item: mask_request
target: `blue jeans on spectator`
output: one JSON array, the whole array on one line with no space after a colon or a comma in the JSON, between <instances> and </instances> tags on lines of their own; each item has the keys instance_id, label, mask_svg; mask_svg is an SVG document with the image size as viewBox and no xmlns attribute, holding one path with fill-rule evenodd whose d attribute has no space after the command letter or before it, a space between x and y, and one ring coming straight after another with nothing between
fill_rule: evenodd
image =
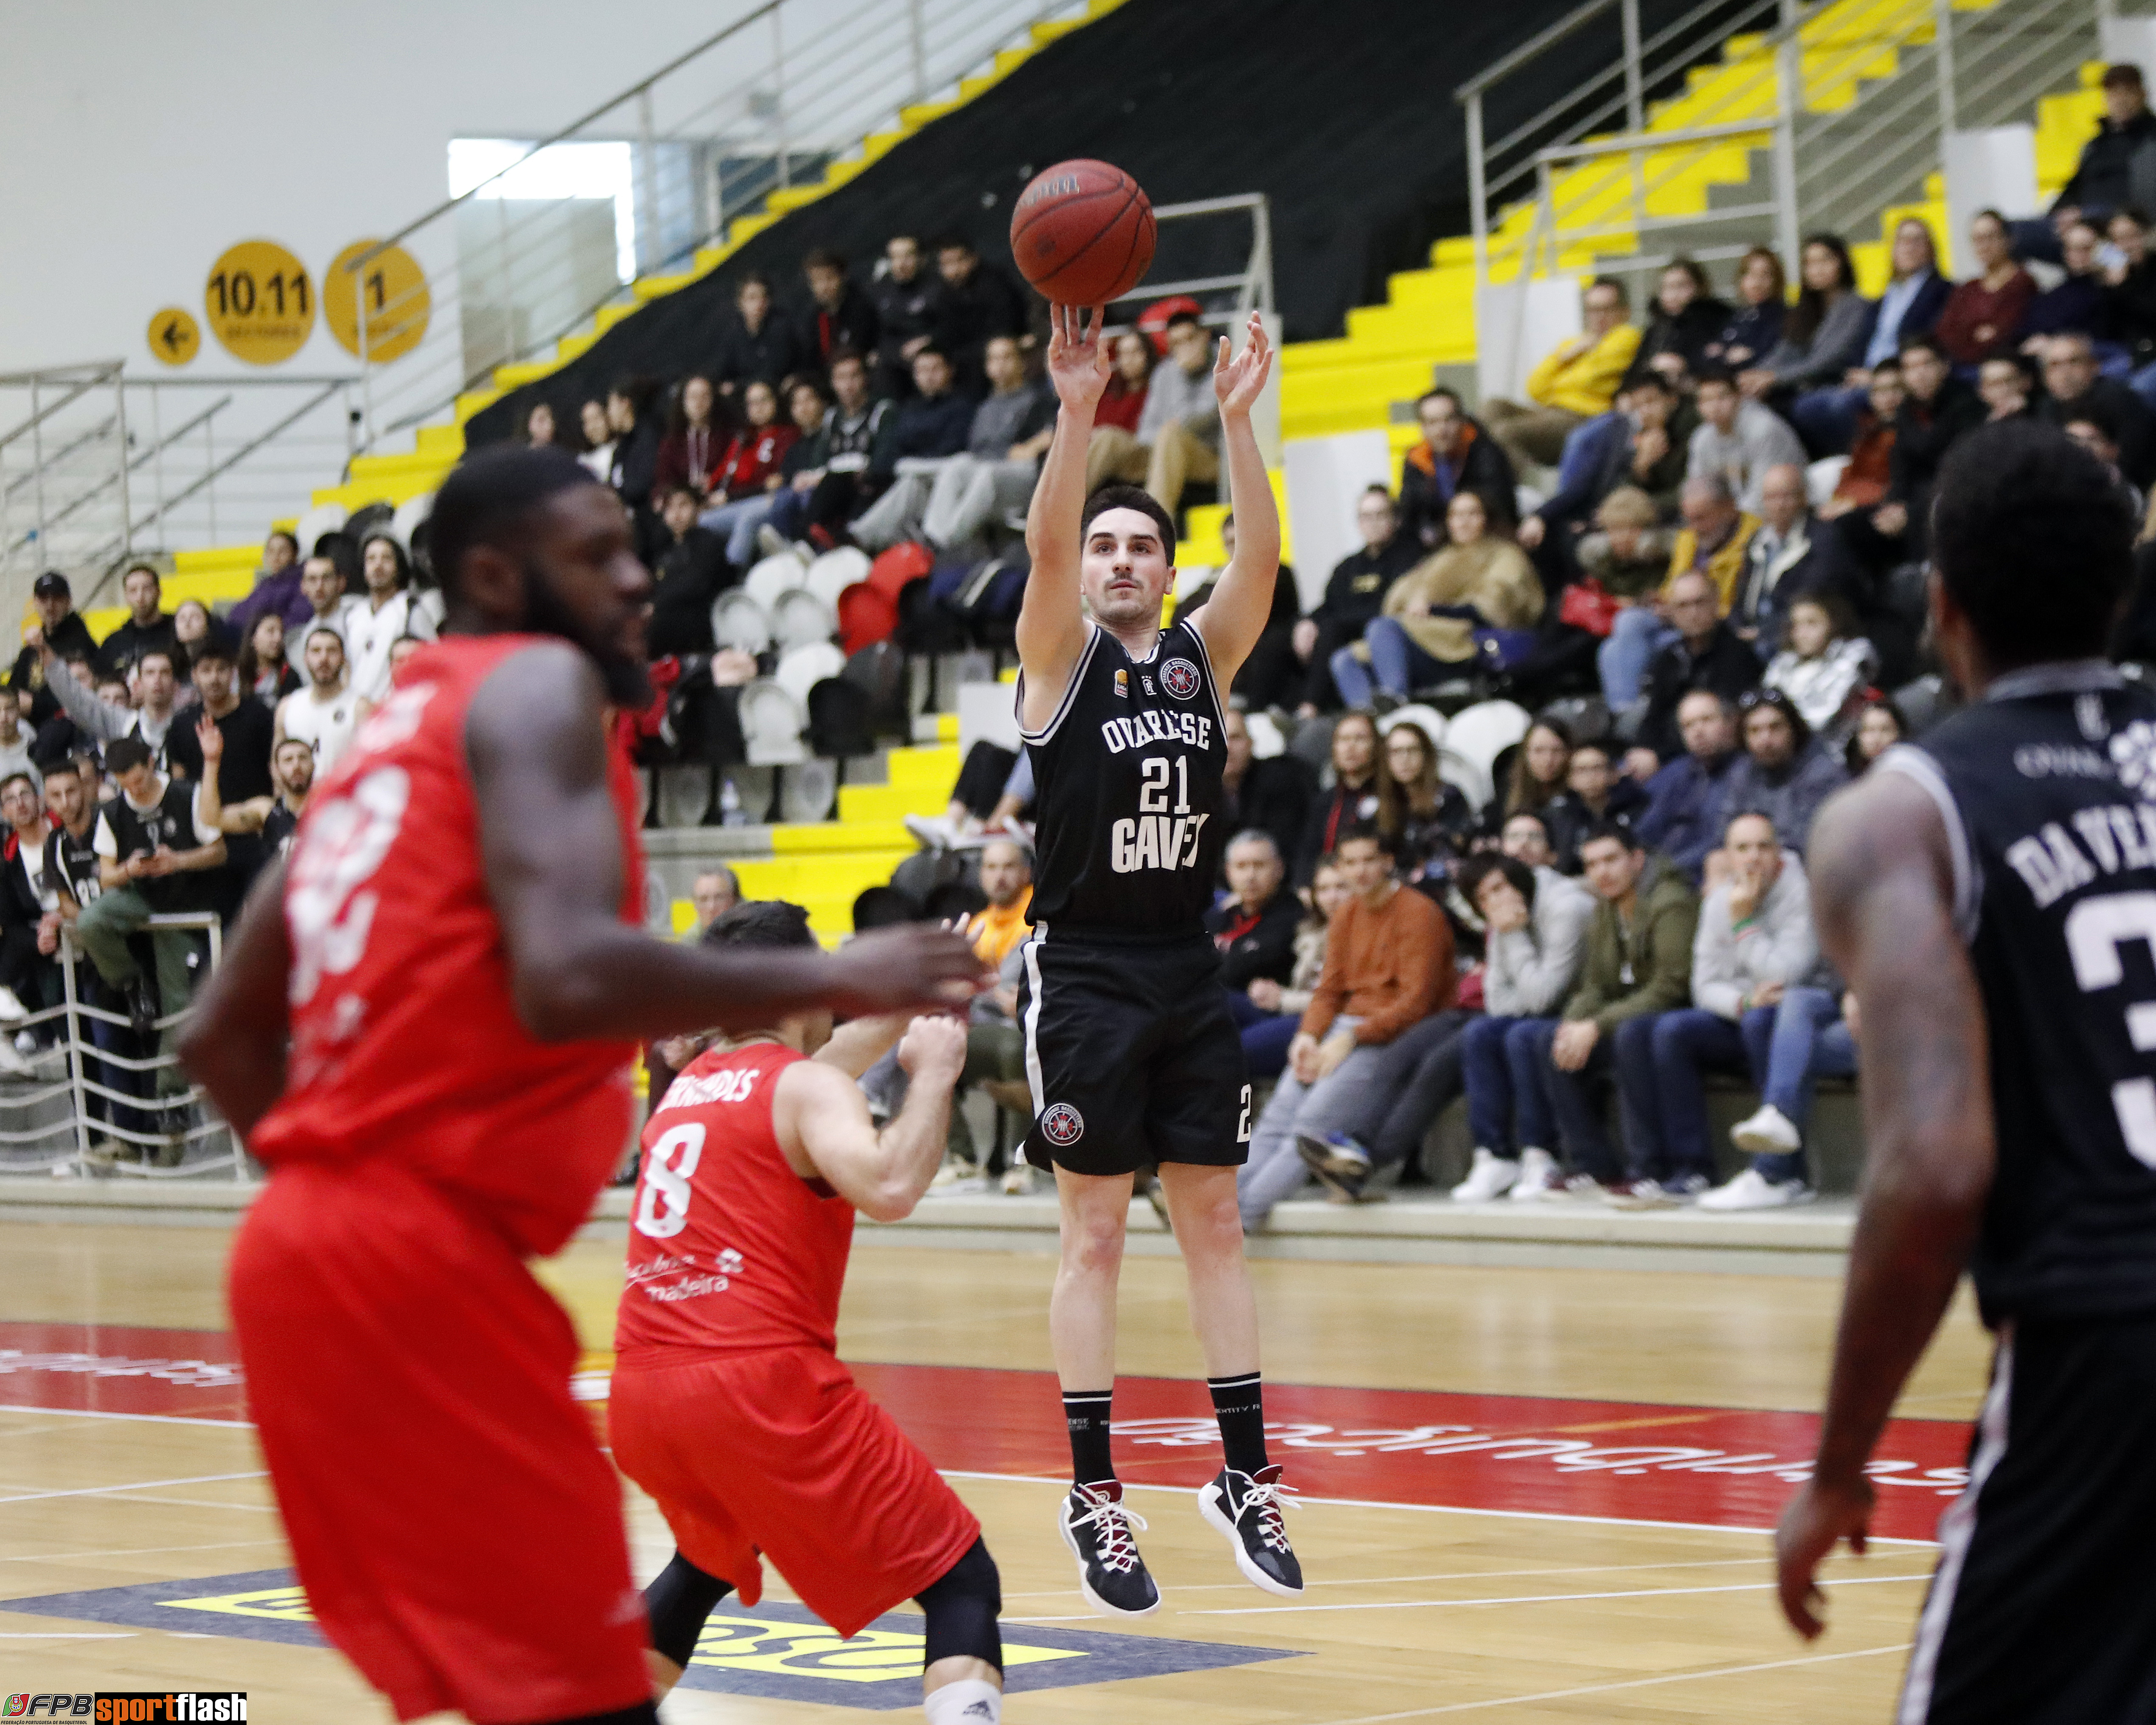
<instances>
[{"instance_id":1,"label":"blue jeans on spectator","mask_svg":"<svg viewBox=\"0 0 2156 1725\"><path fill-rule=\"evenodd\" d=\"M1789 418L1814 458L1847 453L1854 444L1859 414L1868 403L1868 390L1860 387L1835 386L1809 390L1798 396L1791 404Z\"/></svg>"},{"instance_id":2,"label":"blue jeans on spectator","mask_svg":"<svg viewBox=\"0 0 2156 1725\"><path fill-rule=\"evenodd\" d=\"M1652 660L1659 651L1681 638L1679 631L1662 620L1651 604L1640 603L1618 612L1611 632L1597 649L1597 660L1606 705L1613 716L1629 709L1640 698L1642 684Z\"/></svg>"},{"instance_id":3,"label":"blue jeans on spectator","mask_svg":"<svg viewBox=\"0 0 2156 1725\"><path fill-rule=\"evenodd\" d=\"M698 517L701 526L727 536L726 557L736 568L746 568L755 558L757 531L771 512L776 499L771 495L741 499L705 511Z\"/></svg>"},{"instance_id":4,"label":"blue jeans on spectator","mask_svg":"<svg viewBox=\"0 0 2156 1725\"><path fill-rule=\"evenodd\" d=\"M1620 416L1613 410L1589 418L1567 434L1557 469L1558 493L1570 492L1584 485L1590 473L1599 463L1604 441L1615 426ZM1502 500L1509 509L1512 499Z\"/></svg>"},{"instance_id":5,"label":"blue jeans on spectator","mask_svg":"<svg viewBox=\"0 0 2156 1725\"><path fill-rule=\"evenodd\" d=\"M791 541L798 542L807 537L811 493L794 490L790 485L783 487L768 499L769 508L763 524L770 526L783 536Z\"/></svg>"},{"instance_id":6,"label":"blue jeans on spectator","mask_svg":"<svg viewBox=\"0 0 2156 1725\"><path fill-rule=\"evenodd\" d=\"M1422 650L1397 619L1379 616L1367 625L1363 637L1370 655L1368 669L1348 647L1334 653L1330 663L1335 683L1348 706L1368 708L1375 687L1381 687L1401 700L1407 700L1417 681L1430 682L1445 675L1446 664Z\"/></svg>"},{"instance_id":7,"label":"blue jeans on spectator","mask_svg":"<svg viewBox=\"0 0 2156 1725\"><path fill-rule=\"evenodd\" d=\"M1265 1018L1242 1029L1242 1041L1249 1076L1254 1080L1276 1078L1285 1070L1288 1050L1300 1025L1300 1014L1290 1013Z\"/></svg>"},{"instance_id":8,"label":"blue jeans on spectator","mask_svg":"<svg viewBox=\"0 0 2156 1725\"><path fill-rule=\"evenodd\" d=\"M1855 1045L1835 993L1821 988L1789 988L1779 1007L1746 1014L1742 1029L1749 1062L1764 1102L1775 1107L1803 1132L1806 1129L1813 1093L1812 1080L1820 1076L1854 1076L1857 1069ZM1754 1158L1754 1169L1764 1178L1777 1182L1810 1177L1802 1148L1791 1154L1763 1153Z\"/></svg>"},{"instance_id":9,"label":"blue jeans on spectator","mask_svg":"<svg viewBox=\"0 0 2156 1725\"><path fill-rule=\"evenodd\" d=\"M1469 1024L1462 1038L1466 1089L1472 1142L1507 1160L1517 1159L1519 1150L1531 1147L1554 1151L1558 1140L1539 1063L1548 1060L1548 1043L1542 1039L1554 1019L1500 1016L1480 1018Z\"/></svg>"},{"instance_id":10,"label":"blue jeans on spectator","mask_svg":"<svg viewBox=\"0 0 2156 1725\"><path fill-rule=\"evenodd\" d=\"M1635 1019L1620 1025L1615 1033L1599 1036L1584 1067L1576 1071L1561 1071L1553 1064L1552 1050L1559 1020L1533 1020L1532 1052L1564 1159L1576 1171L1608 1185L1620 1178L1620 1166L1604 1122L1604 1107L1610 1080L1618 1078L1621 1108L1626 1087L1620 1076L1629 1067L1651 1078L1651 1062L1647 1038L1639 1033L1650 1021ZM1637 1091L1640 1081L1636 1076L1631 1088Z\"/></svg>"},{"instance_id":11,"label":"blue jeans on spectator","mask_svg":"<svg viewBox=\"0 0 2156 1725\"><path fill-rule=\"evenodd\" d=\"M1628 1098L1626 1122L1632 1173L1660 1178L1697 1174L1712 1181L1716 1176L1702 1074L1707 1070L1743 1072L1748 1066L1748 1030L1770 1033L1775 1009L1763 1007L1745 1014L1743 1026L1701 1008L1684 1008L1652 1015L1646 1022L1650 1025L1652 1081L1634 1108ZM1637 1113L1642 1141L1631 1142L1632 1122Z\"/></svg>"}]
</instances>

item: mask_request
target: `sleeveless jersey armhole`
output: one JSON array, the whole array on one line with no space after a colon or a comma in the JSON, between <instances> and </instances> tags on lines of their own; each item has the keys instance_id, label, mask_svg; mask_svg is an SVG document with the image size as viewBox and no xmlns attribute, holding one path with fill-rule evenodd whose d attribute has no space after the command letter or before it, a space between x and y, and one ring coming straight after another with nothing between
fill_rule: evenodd
<instances>
[{"instance_id":1,"label":"sleeveless jersey armhole","mask_svg":"<svg viewBox=\"0 0 2156 1725\"><path fill-rule=\"evenodd\" d=\"M1024 675L1021 668L1015 687L1014 706L1021 738L1029 744L1044 744L1052 739L1076 701L1083 680L1104 632L1088 619L1086 624L1089 632L1087 640L1073 667L1065 693L1046 726L1038 732L1028 731L1024 725Z\"/></svg>"},{"instance_id":2,"label":"sleeveless jersey armhole","mask_svg":"<svg viewBox=\"0 0 2156 1725\"><path fill-rule=\"evenodd\" d=\"M1875 764L1875 769L1896 773L1922 788L1938 809L1947 832L1953 870L1955 930L1965 943L1974 942L1979 922L1984 886L1983 872L1952 790L1934 757L1915 745L1897 742L1883 753Z\"/></svg>"},{"instance_id":3,"label":"sleeveless jersey armhole","mask_svg":"<svg viewBox=\"0 0 2156 1725\"><path fill-rule=\"evenodd\" d=\"M1209 647L1194 620L1186 619L1179 626L1188 633L1203 664L1209 695L1214 709L1215 721L1224 735L1224 692L1210 658Z\"/></svg>"}]
</instances>

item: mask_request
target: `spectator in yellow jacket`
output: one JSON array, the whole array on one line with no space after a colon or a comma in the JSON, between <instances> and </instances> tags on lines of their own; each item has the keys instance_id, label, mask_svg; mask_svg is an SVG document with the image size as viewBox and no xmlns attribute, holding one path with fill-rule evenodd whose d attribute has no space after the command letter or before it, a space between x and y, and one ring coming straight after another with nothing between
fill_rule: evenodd
<instances>
[{"instance_id":1,"label":"spectator in yellow jacket","mask_svg":"<svg viewBox=\"0 0 2156 1725\"><path fill-rule=\"evenodd\" d=\"M1640 331L1630 322L1626 290L1618 280L1604 275L1589 283L1582 297L1584 333L1554 349L1531 372L1526 386L1530 404L1497 399L1481 404L1481 418L1518 469L1558 463L1567 436L1587 420L1609 411L1640 343Z\"/></svg>"}]
</instances>

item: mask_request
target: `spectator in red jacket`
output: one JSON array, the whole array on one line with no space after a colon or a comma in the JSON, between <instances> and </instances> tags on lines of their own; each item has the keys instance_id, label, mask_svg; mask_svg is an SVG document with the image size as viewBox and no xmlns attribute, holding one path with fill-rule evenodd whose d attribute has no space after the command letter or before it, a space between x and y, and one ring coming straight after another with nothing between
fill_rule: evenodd
<instances>
[{"instance_id":1,"label":"spectator in red jacket","mask_svg":"<svg viewBox=\"0 0 2156 1725\"><path fill-rule=\"evenodd\" d=\"M794 424L778 419L776 393L770 384L757 379L746 384L742 397L747 423L735 434L711 476L710 495L726 500L699 517L700 526L727 536L727 557L737 569L745 567L754 554L755 531L765 511L757 506L782 484L782 463L800 434Z\"/></svg>"},{"instance_id":2,"label":"spectator in red jacket","mask_svg":"<svg viewBox=\"0 0 2156 1725\"><path fill-rule=\"evenodd\" d=\"M1982 274L1958 284L1949 296L1933 331L1954 365L1974 367L1993 356L2014 352L2022 321L2039 291L2035 280L2014 256L2011 235L2003 216L1993 209L1980 212L1970 223L1970 243Z\"/></svg>"},{"instance_id":3,"label":"spectator in red jacket","mask_svg":"<svg viewBox=\"0 0 2156 1725\"><path fill-rule=\"evenodd\" d=\"M1136 331L1127 331L1116 338L1113 348L1114 369L1096 408L1094 423L1095 430L1111 425L1134 435L1144 407L1156 355L1148 338Z\"/></svg>"}]
</instances>

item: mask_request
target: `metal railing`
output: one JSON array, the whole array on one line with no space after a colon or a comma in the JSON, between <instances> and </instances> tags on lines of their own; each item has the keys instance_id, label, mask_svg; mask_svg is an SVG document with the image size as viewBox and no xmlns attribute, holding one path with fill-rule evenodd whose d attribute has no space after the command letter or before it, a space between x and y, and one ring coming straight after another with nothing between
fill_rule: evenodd
<instances>
[{"instance_id":1,"label":"metal railing","mask_svg":"<svg viewBox=\"0 0 2156 1725\"><path fill-rule=\"evenodd\" d=\"M352 259L347 266L360 304L362 449L443 414L460 392L487 384L498 365L553 356L556 341L640 303L634 284L685 275L746 217L783 213L788 193L871 136L896 132L903 109L938 99L1027 38L1034 23L1084 15L1082 0L864 0L834 21L825 3L812 33L803 0L769 0ZM606 146L615 187L613 206L601 213L598 198L535 195L533 179L559 151ZM426 275L399 294L386 280L392 246L413 257ZM392 345L409 348L379 363L367 362ZM797 284L783 283L781 298L797 298Z\"/></svg>"},{"instance_id":2,"label":"metal railing","mask_svg":"<svg viewBox=\"0 0 2156 1725\"><path fill-rule=\"evenodd\" d=\"M55 960L62 999L4 1029L10 1038L26 1033L43 1045L31 1058L32 1075L0 1086L0 1174L51 1173L63 1177L116 1176L162 1179L223 1175L239 1181L252 1178L244 1146L191 1083L160 1095L160 1075L177 1070L177 1056L151 1050L145 1055L122 1052L120 1045L132 1037L129 1016L85 999L80 984L90 974L87 960L63 924ZM149 932L206 932L209 955L203 981L221 959L221 922L214 912L152 915L145 927ZM173 1011L156 1020L159 1036L184 1015Z\"/></svg>"},{"instance_id":3,"label":"metal railing","mask_svg":"<svg viewBox=\"0 0 2156 1725\"><path fill-rule=\"evenodd\" d=\"M0 593L11 594L42 569L59 567L77 581L78 603L91 603L97 586L136 555L218 543L234 529L252 538L314 486L339 476L355 450L357 377L305 375L206 377L131 377L118 360L0 375Z\"/></svg>"}]
</instances>

